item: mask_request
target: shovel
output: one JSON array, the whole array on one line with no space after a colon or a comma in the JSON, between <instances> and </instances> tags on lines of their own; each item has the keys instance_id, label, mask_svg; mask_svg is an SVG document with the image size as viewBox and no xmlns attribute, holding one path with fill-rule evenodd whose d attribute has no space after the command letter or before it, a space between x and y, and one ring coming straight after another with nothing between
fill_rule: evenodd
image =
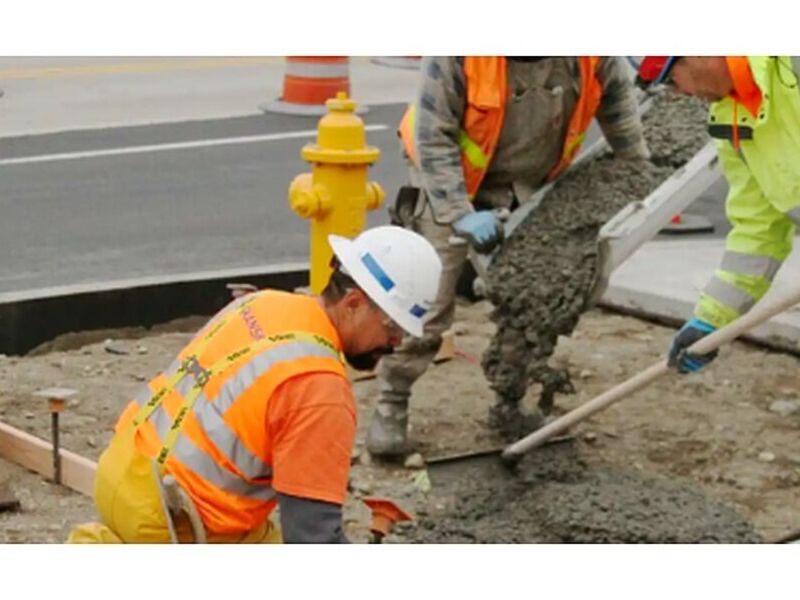
<instances>
[{"instance_id":1,"label":"shovel","mask_svg":"<svg viewBox=\"0 0 800 600\"><path fill-rule=\"evenodd\" d=\"M442 482L483 473L489 468L499 476L512 474L515 466L527 452L536 447L553 444L562 444L575 438L565 434L568 429L647 386L670 370L665 359L654 364L625 381L505 448L481 450L468 453L429 459L427 463L432 479ZM712 351L781 313L800 303L800 287L766 302L761 302L747 313L734 322L701 339L689 348L689 352L696 354L705 354Z\"/></svg>"},{"instance_id":2,"label":"shovel","mask_svg":"<svg viewBox=\"0 0 800 600\"><path fill-rule=\"evenodd\" d=\"M507 447L502 454L503 461L514 464L528 451L541 445L575 425L650 384L669 371L666 358L654 364L625 381ZM747 313L732 323L699 340L688 349L689 353L702 355L711 352L764 322L800 303L800 288L790 291L769 302L761 302Z\"/></svg>"}]
</instances>

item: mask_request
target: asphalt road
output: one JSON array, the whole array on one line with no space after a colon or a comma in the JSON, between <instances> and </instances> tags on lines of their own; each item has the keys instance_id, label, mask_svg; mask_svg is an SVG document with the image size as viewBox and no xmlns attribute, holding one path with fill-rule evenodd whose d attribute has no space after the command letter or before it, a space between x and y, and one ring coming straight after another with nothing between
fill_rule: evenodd
<instances>
[{"instance_id":1,"label":"asphalt road","mask_svg":"<svg viewBox=\"0 0 800 600\"><path fill-rule=\"evenodd\" d=\"M299 156L300 148L314 138L317 119L272 114L165 124L89 130L1 139L0 151L0 293L144 277L162 276L308 260L308 223L292 213L286 195L292 178L310 168ZM368 143L381 148L381 160L371 169L370 178L379 182L391 199L405 180L405 171L394 129L406 104L374 106L364 117ZM717 225L716 236L728 231L722 207L725 185L723 180L697 201L689 212L705 214ZM370 226L388 221L386 211L381 209L369 215Z\"/></svg>"},{"instance_id":2,"label":"asphalt road","mask_svg":"<svg viewBox=\"0 0 800 600\"><path fill-rule=\"evenodd\" d=\"M286 193L292 178L310 168L298 155L302 146L313 139L317 120L271 114L238 118L75 132L2 139L0 153L0 292L19 291L44 287L269 264L308 259L308 223L291 212ZM371 169L370 178L381 183L390 198L405 179L395 128L405 104L373 107L364 117L368 143L381 149L381 160ZM384 209L370 214L370 225L387 221Z\"/></svg>"}]
</instances>

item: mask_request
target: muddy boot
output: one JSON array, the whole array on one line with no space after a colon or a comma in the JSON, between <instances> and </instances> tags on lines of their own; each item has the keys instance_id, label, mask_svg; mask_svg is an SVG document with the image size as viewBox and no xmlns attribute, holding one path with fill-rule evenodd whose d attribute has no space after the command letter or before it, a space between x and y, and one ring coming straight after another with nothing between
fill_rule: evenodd
<instances>
[{"instance_id":1,"label":"muddy boot","mask_svg":"<svg viewBox=\"0 0 800 600\"><path fill-rule=\"evenodd\" d=\"M537 408L532 412L521 406L521 402L498 399L494 405L490 407L488 421L489 427L496 430L505 438L511 440L519 439L540 428L545 424L545 418L542 412Z\"/></svg>"},{"instance_id":2,"label":"muddy boot","mask_svg":"<svg viewBox=\"0 0 800 600\"><path fill-rule=\"evenodd\" d=\"M384 395L379 399L366 436L366 448L372 456L396 456L405 454L409 448L407 437L408 419L408 395L401 398L388 398Z\"/></svg>"}]
</instances>

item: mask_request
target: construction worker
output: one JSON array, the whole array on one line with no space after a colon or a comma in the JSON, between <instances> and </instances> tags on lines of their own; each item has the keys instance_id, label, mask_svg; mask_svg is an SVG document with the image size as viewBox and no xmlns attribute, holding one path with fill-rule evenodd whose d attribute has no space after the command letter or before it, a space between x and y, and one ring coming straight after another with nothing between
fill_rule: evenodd
<instances>
[{"instance_id":1,"label":"construction worker","mask_svg":"<svg viewBox=\"0 0 800 600\"><path fill-rule=\"evenodd\" d=\"M434 249L423 237L397 226L382 226L367 231L352 240L336 236L328 237L335 256L331 279L319 298L271 290L248 294L231 303L208 322L167 369L153 379L125 409L116 426L114 436L98 462L95 485L96 508L102 522L80 526L70 535L71 542L169 543L170 534L156 474L172 477L199 514L208 542L274 542L310 542L347 542L342 530L342 513L356 428L356 404L344 363L361 370L370 369L402 340L403 333L419 337L439 284L442 265ZM178 540L192 540L188 521L173 520ZM281 533L268 517L277 505L280 509Z\"/></svg>"},{"instance_id":2,"label":"construction worker","mask_svg":"<svg viewBox=\"0 0 800 600\"><path fill-rule=\"evenodd\" d=\"M422 234L434 245L443 263L442 284L422 339L406 339L399 350L379 364L380 396L367 434L367 449L374 455L398 455L407 451L408 404L412 385L425 371L440 347L442 333L453 323L456 286L467 257L468 247L450 243L454 234L467 240L478 252L490 252L502 239L502 227L493 209L512 209L565 169L577 153L594 116L616 155L626 158L648 157L633 87L625 62L615 57L425 57L421 63L422 83L417 99L404 116L399 131L410 172L410 185L402 188L392 209L394 220ZM518 400L499 399L490 412L490 424L505 430L511 421L521 429L532 429L541 424L541 415L522 415Z\"/></svg>"},{"instance_id":3,"label":"construction worker","mask_svg":"<svg viewBox=\"0 0 800 600\"><path fill-rule=\"evenodd\" d=\"M716 352L705 355L691 355L685 351L692 343L743 315L765 294L782 263L791 252L796 226L800 224L800 67L791 57L763 56L651 57L644 57L639 69L639 80L648 85L670 83L680 92L711 101L708 125L709 134L717 140L718 153L729 187L726 203L726 214L733 227L728 235L721 265L702 292L691 317L676 334L668 350L669 364L680 373L697 372L715 358Z\"/></svg>"}]
</instances>

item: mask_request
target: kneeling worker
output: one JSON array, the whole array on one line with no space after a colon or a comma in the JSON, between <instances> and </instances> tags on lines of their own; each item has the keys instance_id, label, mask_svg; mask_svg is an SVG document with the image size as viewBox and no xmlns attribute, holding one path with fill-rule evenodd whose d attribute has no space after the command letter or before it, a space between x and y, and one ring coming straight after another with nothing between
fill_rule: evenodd
<instances>
[{"instance_id":1,"label":"kneeling worker","mask_svg":"<svg viewBox=\"0 0 800 600\"><path fill-rule=\"evenodd\" d=\"M422 236L399 227L387 226L368 230L353 240L335 236L329 238L335 257L332 277L319 298L271 290L252 293L231 303L208 322L167 369L153 379L125 409L116 426L114 437L100 458L95 481L95 503L101 522L78 526L70 535L71 542L167 543L171 538L156 477L171 476L195 507L209 542L308 542L312 543L347 542L342 529L342 514L356 429L356 405L345 362L358 369L369 369L401 342L404 332L420 337L429 308L437 295L442 265L433 247ZM192 541L190 521L174 520L177 540ZM280 509L281 532L268 518L277 505Z\"/></svg>"}]
</instances>

